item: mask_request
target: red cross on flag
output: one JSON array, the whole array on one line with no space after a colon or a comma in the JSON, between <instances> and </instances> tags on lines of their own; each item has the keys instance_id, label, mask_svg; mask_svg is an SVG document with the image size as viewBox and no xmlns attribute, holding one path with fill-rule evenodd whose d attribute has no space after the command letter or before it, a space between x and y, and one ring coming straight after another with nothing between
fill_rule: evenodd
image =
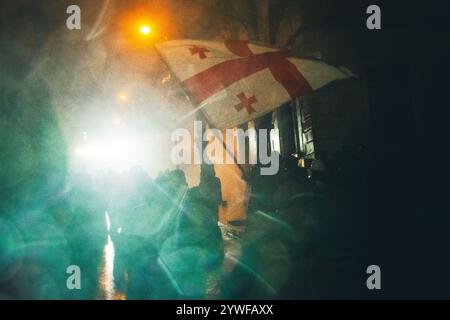
<instances>
[{"instance_id":1,"label":"red cross on flag","mask_svg":"<svg viewBox=\"0 0 450 320\"><path fill-rule=\"evenodd\" d=\"M352 76L350 72L327 64L320 61L290 57L286 53L276 49L253 44L246 41L229 41L221 42L183 39L165 42L157 45L157 49L174 74L178 77L187 93L195 104L200 108L211 123L218 128L224 128L236 126L267 113L292 99L308 93L336 80L348 78Z\"/></svg>"}]
</instances>

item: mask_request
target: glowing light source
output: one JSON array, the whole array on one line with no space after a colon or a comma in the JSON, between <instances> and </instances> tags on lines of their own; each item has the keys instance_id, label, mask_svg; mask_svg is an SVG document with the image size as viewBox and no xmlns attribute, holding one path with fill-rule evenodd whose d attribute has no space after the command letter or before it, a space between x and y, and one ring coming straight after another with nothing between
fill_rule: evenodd
<instances>
[{"instance_id":1,"label":"glowing light source","mask_svg":"<svg viewBox=\"0 0 450 320\"><path fill-rule=\"evenodd\" d=\"M151 27L148 25L142 25L139 27L139 31L141 34L146 36L150 34L152 31Z\"/></svg>"},{"instance_id":2,"label":"glowing light source","mask_svg":"<svg viewBox=\"0 0 450 320\"><path fill-rule=\"evenodd\" d=\"M84 156L85 152L83 148L81 147L79 147L75 149L75 154L80 157Z\"/></svg>"},{"instance_id":3,"label":"glowing light source","mask_svg":"<svg viewBox=\"0 0 450 320\"><path fill-rule=\"evenodd\" d=\"M101 139L95 140L85 145L80 146L75 149L75 153L77 156L88 168L96 170L101 169L113 169L118 172L124 172L135 166L142 164L142 151L143 147L137 137L123 132L122 132L106 136Z\"/></svg>"},{"instance_id":4,"label":"glowing light source","mask_svg":"<svg viewBox=\"0 0 450 320\"><path fill-rule=\"evenodd\" d=\"M127 95L124 93L119 93L118 98L123 101L127 100Z\"/></svg>"},{"instance_id":5,"label":"glowing light source","mask_svg":"<svg viewBox=\"0 0 450 320\"><path fill-rule=\"evenodd\" d=\"M164 41L164 37L170 28L172 20L167 15L161 8L156 13L154 9L144 5L137 5L129 8L129 10L122 12L118 15L118 19L119 31L123 40L131 47L134 49L147 49L152 46L157 42Z\"/></svg>"}]
</instances>

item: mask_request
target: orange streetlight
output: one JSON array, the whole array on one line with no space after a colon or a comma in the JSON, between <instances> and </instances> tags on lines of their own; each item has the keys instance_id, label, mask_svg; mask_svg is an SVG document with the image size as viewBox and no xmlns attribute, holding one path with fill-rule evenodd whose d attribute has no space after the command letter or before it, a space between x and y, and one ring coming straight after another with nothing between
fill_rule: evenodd
<instances>
[{"instance_id":1,"label":"orange streetlight","mask_svg":"<svg viewBox=\"0 0 450 320\"><path fill-rule=\"evenodd\" d=\"M155 15L153 11L145 7L138 7L125 13L120 18L120 32L122 37L129 45L135 49L147 49L165 38L165 31L168 27L165 22L165 15L158 11L158 15Z\"/></svg>"},{"instance_id":2,"label":"orange streetlight","mask_svg":"<svg viewBox=\"0 0 450 320\"><path fill-rule=\"evenodd\" d=\"M150 34L152 31L151 27L148 25L144 24L139 27L139 31L142 35L146 36Z\"/></svg>"}]
</instances>

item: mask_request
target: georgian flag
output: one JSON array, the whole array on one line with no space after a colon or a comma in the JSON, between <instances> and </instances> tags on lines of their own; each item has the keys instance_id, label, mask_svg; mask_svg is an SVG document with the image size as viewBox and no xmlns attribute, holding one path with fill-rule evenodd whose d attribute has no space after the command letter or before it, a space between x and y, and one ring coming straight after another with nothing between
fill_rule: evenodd
<instances>
[{"instance_id":1,"label":"georgian flag","mask_svg":"<svg viewBox=\"0 0 450 320\"><path fill-rule=\"evenodd\" d=\"M210 123L218 128L234 127L269 112L294 98L304 95L325 85L335 80L348 78L353 75L349 72L319 61L290 57L284 52L271 48L252 44L246 41L229 41L221 42L183 39L165 42L157 45L157 49L169 67L179 80L193 102L201 109Z\"/></svg>"}]
</instances>

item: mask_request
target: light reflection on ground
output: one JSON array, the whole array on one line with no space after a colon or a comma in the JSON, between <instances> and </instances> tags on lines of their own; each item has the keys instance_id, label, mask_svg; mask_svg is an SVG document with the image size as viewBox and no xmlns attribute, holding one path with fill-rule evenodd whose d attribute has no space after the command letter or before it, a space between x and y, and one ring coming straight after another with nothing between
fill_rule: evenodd
<instances>
[{"instance_id":1,"label":"light reflection on ground","mask_svg":"<svg viewBox=\"0 0 450 320\"><path fill-rule=\"evenodd\" d=\"M108 234L108 239L107 243L104 248L103 255L103 263L100 276L100 295L101 299L111 300L116 298L116 294L114 280L114 258L115 252L114 245L112 241L110 236Z\"/></svg>"},{"instance_id":2,"label":"light reflection on ground","mask_svg":"<svg viewBox=\"0 0 450 320\"><path fill-rule=\"evenodd\" d=\"M208 286L206 294L207 299L214 299L220 292L220 285L221 281L225 275L231 273L235 266L237 261L241 256L241 242L239 237L231 236L229 226L224 224L220 224L224 247L224 253L225 257L223 265L218 272L211 274L208 282ZM108 236L108 240L103 251L103 261L100 272L99 283L99 299L112 300L126 300L127 298L125 294L117 291L115 286L114 275L114 263L115 251L114 244L109 235Z\"/></svg>"}]
</instances>

